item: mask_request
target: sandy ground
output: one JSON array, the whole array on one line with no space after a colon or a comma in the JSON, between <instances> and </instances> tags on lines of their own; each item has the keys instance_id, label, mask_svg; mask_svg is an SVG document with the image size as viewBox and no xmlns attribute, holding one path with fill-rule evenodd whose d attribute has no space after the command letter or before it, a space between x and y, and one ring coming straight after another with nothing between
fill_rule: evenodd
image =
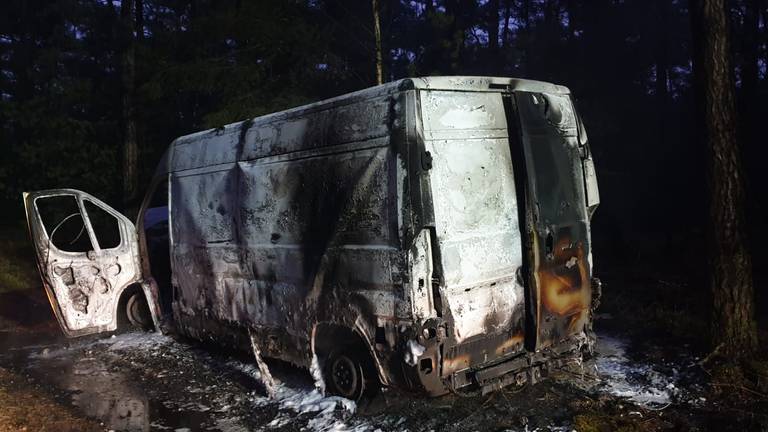
<instances>
[{"instance_id":1,"label":"sandy ground","mask_svg":"<svg viewBox=\"0 0 768 432\"><path fill-rule=\"evenodd\" d=\"M60 336L44 298L34 291L0 299L0 431L31 430L219 431L234 432L253 430L299 431L462 431L466 430L531 431L750 430L768 430L768 409L759 401L733 407L711 396L704 374L696 365L698 358L693 348L682 345L664 349L613 332L601 331L598 357L578 367L555 374L541 384L519 388L510 388L482 397L447 396L431 400L390 390L358 405L343 399L324 396L317 391L308 372L279 363L269 362L277 382L277 397L267 398L254 361L249 356L154 333L138 332L68 340Z\"/></svg>"}]
</instances>

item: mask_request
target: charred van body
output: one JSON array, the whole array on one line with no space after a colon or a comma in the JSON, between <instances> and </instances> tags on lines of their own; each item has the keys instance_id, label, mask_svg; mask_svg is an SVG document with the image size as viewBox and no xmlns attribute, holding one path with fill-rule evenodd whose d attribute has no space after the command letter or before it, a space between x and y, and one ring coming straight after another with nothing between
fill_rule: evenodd
<instances>
[{"instance_id":1,"label":"charred van body","mask_svg":"<svg viewBox=\"0 0 768 432\"><path fill-rule=\"evenodd\" d=\"M402 80L340 97L178 138L171 144L154 178L135 225L89 194L65 188L24 194L29 224L45 286L61 328L69 337L116 329L121 318L144 326L170 323L179 331L197 338L237 344L253 344L260 354L322 371L331 391L355 399L372 383L419 389L433 395L472 389L487 391L512 383L537 379L548 368L572 357L591 344L591 314L599 286L592 281L589 219L599 200L594 167L585 131L566 87L528 80L481 77L435 77Z\"/></svg>"}]
</instances>

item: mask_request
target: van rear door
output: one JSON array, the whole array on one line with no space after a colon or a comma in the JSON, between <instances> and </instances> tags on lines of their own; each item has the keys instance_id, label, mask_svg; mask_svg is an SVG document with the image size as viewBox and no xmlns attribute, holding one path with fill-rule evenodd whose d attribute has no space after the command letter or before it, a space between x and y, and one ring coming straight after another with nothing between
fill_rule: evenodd
<instances>
[{"instance_id":1,"label":"van rear door","mask_svg":"<svg viewBox=\"0 0 768 432\"><path fill-rule=\"evenodd\" d=\"M447 308L444 312L451 339L443 354L443 375L447 376L475 365L491 362L499 358L511 356L523 350L525 303L524 289L516 276L522 264L523 252L507 124L501 92L466 92L431 90L421 92L421 108L424 127L424 146L433 160L429 176L434 213L437 259L441 275L441 295Z\"/></svg>"},{"instance_id":2,"label":"van rear door","mask_svg":"<svg viewBox=\"0 0 768 432\"><path fill-rule=\"evenodd\" d=\"M72 337L113 330L117 328L117 310L119 298L124 288L140 279L139 255L137 238L134 226L127 218L89 194L71 189L57 189L23 194L29 230L35 247L39 272L55 315L65 335Z\"/></svg>"},{"instance_id":3,"label":"van rear door","mask_svg":"<svg viewBox=\"0 0 768 432\"><path fill-rule=\"evenodd\" d=\"M524 160L526 192L526 213L529 249L528 316L534 317L535 333L525 335L529 348L537 349L549 346L583 331L588 321L591 304L591 264L589 216L598 203L597 188L587 146L574 107L569 95L519 91L513 93L520 126L518 148L512 148L517 157Z\"/></svg>"}]
</instances>

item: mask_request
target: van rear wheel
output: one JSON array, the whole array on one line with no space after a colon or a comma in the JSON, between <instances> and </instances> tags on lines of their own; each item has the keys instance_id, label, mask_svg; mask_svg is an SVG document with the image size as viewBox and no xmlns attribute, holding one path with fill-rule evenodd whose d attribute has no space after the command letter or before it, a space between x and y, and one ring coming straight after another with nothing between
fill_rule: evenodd
<instances>
[{"instance_id":1,"label":"van rear wheel","mask_svg":"<svg viewBox=\"0 0 768 432\"><path fill-rule=\"evenodd\" d=\"M330 355L326 363L326 367L324 373L324 377L328 391L332 394L356 401L360 400L365 392L365 384L366 378L365 369L360 357L346 352L337 351Z\"/></svg>"}]
</instances>

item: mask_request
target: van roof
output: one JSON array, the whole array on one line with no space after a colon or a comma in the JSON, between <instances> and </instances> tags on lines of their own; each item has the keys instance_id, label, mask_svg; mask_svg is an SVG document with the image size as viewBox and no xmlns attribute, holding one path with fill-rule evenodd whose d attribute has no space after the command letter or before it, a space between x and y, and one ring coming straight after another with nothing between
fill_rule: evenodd
<instances>
[{"instance_id":1,"label":"van roof","mask_svg":"<svg viewBox=\"0 0 768 432\"><path fill-rule=\"evenodd\" d=\"M377 97L385 96L406 90L419 89L480 92L519 91L544 92L558 94L570 94L568 87L540 81L514 78L478 76L434 76L428 77L406 78L309 104L281 111L178 137L172 142L169 150L173 152L173 148L194 142L205 141L204 147L218 143L225 140L230 136L241 133L243 126L247 128L254 126L288 118L300 116L305 113L332 108ZM158 168L157 176L173 170L174 163L166 155Z\"/></svg>"},{"instance_id":2,"label":"van roof","mask_svg":"<svg viewBox=\"0 0 768 432\"><path fill-rule=\"evenodd\" d=\"M478 76L435 76L431 77L406 78L331 98L254 118L250 121L260 120L260 122L298 114L302 111L314 110L322 106L329 108L338 104L345 103L351 99L356 100L385 95L405 90L416 89L467 91L495 91L504 90L542 92L558 94L569 94L570 90L567 87L541 81L513 78ZM209 133L215 129L206 130L178 137L171 145L180 144L204 134ZM240 126L245 120L226 125L218 128L219 131Z\"/></svg>"},{"instance_id":3,"label":"van roof","mask_svg":"<svg viewBox=\"0 0 768 432\"><path fill-rule=\"evenodd\" d=\"M525 91L542 92L560 94L569 94L570 90L566 87L546 82L525 79L501 77L473 76L437 76L433 77L408 78L397 81L406 85L410 84L412 88L421 89L453 90L464 91L492 90L505 89L516 91Z\"/></svg>"}]
</instances>

